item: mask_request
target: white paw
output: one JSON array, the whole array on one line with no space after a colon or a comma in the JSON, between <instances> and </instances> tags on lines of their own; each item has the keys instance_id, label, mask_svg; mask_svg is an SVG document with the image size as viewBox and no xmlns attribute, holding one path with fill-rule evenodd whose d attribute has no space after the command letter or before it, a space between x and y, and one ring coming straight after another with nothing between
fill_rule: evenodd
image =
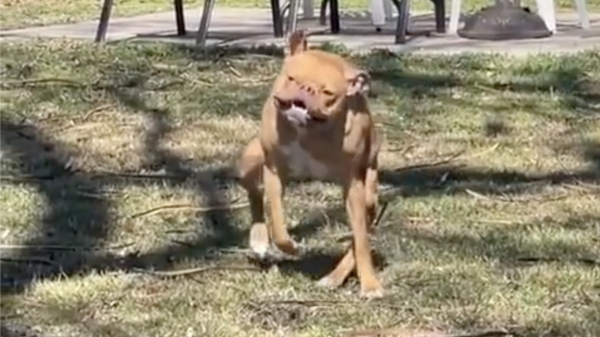
<instances>
[{"instance_id":1,"label":"white paw","mask_svg":"<svg viewBox=\"0 0 600 337\"><path fill-rule=\"evenodd\" d=\"M262 259L265 258L269 250L270 245L267 225L263 223L258 223L253 225L250 231L249 240L249 245L252 252Z\"/></svg>"},{"instance_id":2,"label":"white paw","mask_svg":"<svg viewBox=\"0 0 600 337\"><path fill-rule=\"evenodd\" d=\"M317 282L317 286L323 288L329 289L333 289L337 288L341 286L341 282L338 281L329 276L324 276Z\"/></svg>"}]
</instances>

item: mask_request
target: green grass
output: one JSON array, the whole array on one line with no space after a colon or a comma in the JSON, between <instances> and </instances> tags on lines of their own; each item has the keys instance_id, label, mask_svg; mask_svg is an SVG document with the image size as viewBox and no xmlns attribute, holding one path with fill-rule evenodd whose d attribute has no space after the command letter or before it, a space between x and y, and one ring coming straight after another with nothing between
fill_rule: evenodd
<instances>
[{"instance_id":1,"label":"green grass","mask_svg":"<svg viewBox=\"0 0 600 337\"><path fill-rule=\"evenodd\" d=\"M101 0L3 0L0 4L0 29L14 29L23 27L74 22L99 18ZM155 12L172 10L172 1L168 0L117 0L114 5L113 16L130 16ZM231 7L258 8L268 8L270 1L262 0L225 0L216 2L218 6ZM343 10L354 9L368 9L368 2L364 0L350 0L342 2L340 6ZM469 12L488 5L490 2L486 0L465 0L462 5L465 12ZM421 0L411 3L412 9L418 11L434 10L430 1ZM560 10L574 11L574 6L572 0L557 0L557 5ZM203 2L199 0L184 0L184 8L193 8L198 11ZM600 9L600 0L588 0L587 5L589 10ZM527 0L522 3L531 7L535 7L535 1ZM315 0L315 8L319 9L319 2Z\"/></svg>"},{"instance_id":2,"label":"green grass","mask_svg":"<svg viewBox=\"0 0 600 337\"><path fill-rule=\"evenodd\" d=\"M598 53L514 58L492 55L398 56L376 53L354 59L373 74L372 111L386 139L381 155L382 197L390 205L373 239L388 297L378 301L360 302L355 278L334 292L318 288L314 279L326 272L347 243L339 241L347 232L339 187L315 182L289 187L286 196L286 216L295 238L307 244L308 252L297 261L282 261L261 271L246 256L249 209L239 207L228 212L204 212L200 208L213 204L246 202L242 189L231 179L229 168L241 146L257 133L259 110L281 62L277 49L219 50L200 53L172 45L124 44L101 46L80 43L39 41L35 43L3 44L1 112L2 178L0 205L2 212L2 321L7 327L39 330L46 336L340 336L363 329L387 329L387 336L407 336L401 331L475 332L490 329L506 329L517 337L595 337L600 335L600 62ZM138 271L183 269L199 266L208 269L188 276L160 277ZM142 212L170 205L186 206L147 213Z\"/></svg>"}]
</instances>

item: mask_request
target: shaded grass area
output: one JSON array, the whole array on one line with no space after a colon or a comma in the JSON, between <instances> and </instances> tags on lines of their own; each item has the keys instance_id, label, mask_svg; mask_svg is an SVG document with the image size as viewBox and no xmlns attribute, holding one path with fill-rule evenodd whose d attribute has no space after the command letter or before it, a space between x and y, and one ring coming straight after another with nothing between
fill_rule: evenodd
<instances>
[{"instance_id":1,"label":"shaded grass area","mask_svg":"<svg viewBox=\"0 0 600 337\"><path fill-rule=\"evenodd\" d=\"M3 0L0 4L0 28L5 29L14 29L23 27L75 22L87 20L98 19L102 2L98 0ZM114 2L113 17L122 16L130 16L172 10L173 6L172 0L121 0ZM257 0L244 1L238 0L225 0L217 2L217 6L245 8L269 8L269 1ZM368 10L368 2L361 0L349 0L340 3L340 9L345 10ZM479 0L465 0L462 4L463 11L470 12L489 5L489 1ZM433 4L429 1L422 0L411 3L411 9L418 11L433 10ZM199 0L184 0L184 8L200 11L203 2ZM575 11L573 2L566 0L557 0L556 4L559 9ZM587 0L588 10L600 9L600 0ZM523 1L523 5L535 8L535 1ZM314 1L316 14L320 5L320 1Z\"/></svg>"},{"instance_id":2,"label":"shaded grass area","mask_svg":"<svg viewBox=\"0 0 600 337\"><path fill-rule=\"evenodd\" d=\"M241 146L257 133L259 110L280 65L281 51L273 48L209 50L201 53L178 46L153 44L98 46L68 42L3 44L1 113L2 181L0 204L2 211L2 320L5 329L28 329L44 336L154 336L341 336L353 331L387 329L387 334L401 336L401 331L471 332L490 329L505 330L517 336L597 336L600 331L600 126L600 56L591 52L562 56L543 55L520 59L494 55L412 56L377 52L354 59L373 75L372 110L386 140L381 154L382 198L389 208L373 240L388 295L382 301L359 302L355 278L336 292L318 289L313 281L330 269L345 247L348 232L337 186L318 183L293 184L286 192L286 215L294 236L310 248L302 258L258 265L245 256L249 217L244 194L232 178L230 167ZM178 271L198 267L202 269L183 275L153 275L151 271Z\"/></svg>"}]
</instances>

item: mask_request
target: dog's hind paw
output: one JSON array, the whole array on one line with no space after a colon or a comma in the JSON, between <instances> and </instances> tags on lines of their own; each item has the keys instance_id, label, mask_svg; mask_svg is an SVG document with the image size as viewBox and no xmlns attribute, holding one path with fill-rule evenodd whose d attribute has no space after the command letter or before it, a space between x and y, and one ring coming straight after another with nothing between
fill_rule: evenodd
<instances>
[{"instance_id":1,"label":"dog's hind paw","mask_svg":"<svg viewBox=\"0 0 600 337\"><path fill-rule=\"evenodd\" d=\"M384 295L384 291L382 287L378 286L379 287L367 288L361 288L360 292L360 296L363 298L368 299L373 299L382 298Z\"/></svg>"}]
</instances>

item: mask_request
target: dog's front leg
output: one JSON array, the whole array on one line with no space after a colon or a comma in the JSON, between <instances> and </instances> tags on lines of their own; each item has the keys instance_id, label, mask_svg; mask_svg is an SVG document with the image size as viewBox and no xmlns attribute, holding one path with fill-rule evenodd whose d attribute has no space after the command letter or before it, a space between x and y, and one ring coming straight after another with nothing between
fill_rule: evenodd
<instances>
[{"instance_id":1,"label":"dog's front leg","mask_svg":"<svg viewBox=\"0 0 600 337\"><path fill-rule=\"evenodd\" d=\"M282 179L285 173L272 161L267 161L263 171L264 185L265 192L270 204L271 214L271 232L272 240L279 249L285 253L294 255L298 254L298 248L296 243L291 238L286 227L283 207L284 185Z\"/></svg>"},{"instance_id":2,"label":"dog's front leg","mask_svg":"<svg viewBox=\"0 0 600 337\"><path fill-rule=\"evenodd\" d=\"M383 293L383 289L376 275L371 254L371 250L368 232L368 219L367 200L365 180L359 172L353 172L346 187L347 189L346 207L348 211L349 218L353 233L353 242L354 258L356 263L356 267L361 289L361 295L365 297L381 297Z\"/></svg>"}]
</instances>

